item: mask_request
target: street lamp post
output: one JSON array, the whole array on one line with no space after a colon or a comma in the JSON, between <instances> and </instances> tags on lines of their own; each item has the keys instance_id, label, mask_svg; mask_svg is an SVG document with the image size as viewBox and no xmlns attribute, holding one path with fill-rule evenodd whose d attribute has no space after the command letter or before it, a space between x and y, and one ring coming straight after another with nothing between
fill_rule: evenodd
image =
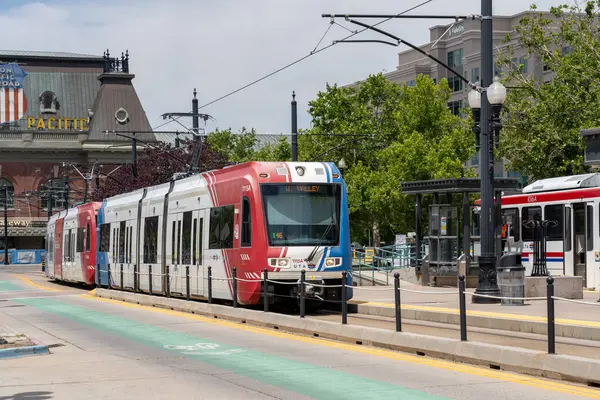
<instances>
[{"instance_id":1,"label":"street lamp post","mask_svg":"<svg viewBox=\"0 0 600 400\"><path fill-rule=\"evenodd\" d=\"M481 254L479 260L479 282L476 290L477 294L496 296L500 295L496 280L496 270L497 254L495 250L496 228L498 216L494 216L494 148L498 143L499 132L502 126L500 120L500 113L506 97L506 89L496 76L493 82L485 91L478 88L472 89L468 95L468 100L474 116L474 125L473 130L475 134L476 144L480 152L481 208ZM498 301L494 299L479 297L473 297L473 303L493 303ZM499 205L501 200L498 195L497 201ZM482 61L482 70L484 70L483 65L483 56Z\"/></svg>"}]
</instances>

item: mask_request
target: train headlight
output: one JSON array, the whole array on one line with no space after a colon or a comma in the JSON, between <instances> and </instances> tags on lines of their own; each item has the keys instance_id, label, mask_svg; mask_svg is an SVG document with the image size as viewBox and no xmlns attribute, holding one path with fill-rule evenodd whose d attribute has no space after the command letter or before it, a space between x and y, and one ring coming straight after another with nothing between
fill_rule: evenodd
<instances>
[{"instance_id":1,"label":"train headlight","mask_svg":"<svg viewBox=\"0 0 600 400\"><path fill-rule=\"evenodd\" d=\"M289 260L287 259L279 259L277 263L278 266L281 267L285 267L289 265Z\"/></svg>"},{"instance_id":2,"label":"train headlight","mask_svg":"<svg viewBox=\"0 0 600 400\"><path fill-rule=\"evenodd\" d=\"M290 263L290 260L287 258L272 258L268 260L269 265L270 265L274 267L289 267Z\"/></svg>"},{"instance_id":3,"label":"train headlight","mask_svg":"<svg viewBox=\"0 0 600 400\"><path fill-rule=\"evenodd\" d=\"M342 260L340 257L336 257L334 258L326 258L325 261L325 267L328 268L340 266L342 264Z\"/></svg>"}]
</instances>

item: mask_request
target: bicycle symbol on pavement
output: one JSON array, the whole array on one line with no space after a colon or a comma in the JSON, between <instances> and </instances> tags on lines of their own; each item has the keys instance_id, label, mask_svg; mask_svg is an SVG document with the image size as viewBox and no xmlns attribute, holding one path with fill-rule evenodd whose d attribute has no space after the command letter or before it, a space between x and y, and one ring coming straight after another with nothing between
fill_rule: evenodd
<instances>
[{"instance_id":1,"label":"bicycle symbol on pavement","mask_svg":"<svg viewBox=\"0 0 600 400\"><path fill-rule=\"evenodd\" d=\"M166 349L179 351L181 354L190 355L200 355L221 356L230 355L240 353L246 351L238 348L229 349L220 351L202 351L205 350L215 350L219 349L220 345L212 343L197 343L193 345L170 345L170 344L162 346Z\"/></svg>"}]
</instances>

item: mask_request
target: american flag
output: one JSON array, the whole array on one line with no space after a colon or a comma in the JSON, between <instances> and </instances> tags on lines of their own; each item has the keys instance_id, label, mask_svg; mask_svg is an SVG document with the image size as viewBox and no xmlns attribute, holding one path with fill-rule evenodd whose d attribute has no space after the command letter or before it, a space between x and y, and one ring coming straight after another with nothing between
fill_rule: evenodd
<instances>
[{"instance_id":1,"label":"american flag","mask_svg":"<svg viewBox=\"0 0 600 400\"><path fill-rule=\"evenodd\" d=\"M0 88L0 124L13 122L22 119L27 110L27 101L22 88Z\"/></svg>"}]
</instances>

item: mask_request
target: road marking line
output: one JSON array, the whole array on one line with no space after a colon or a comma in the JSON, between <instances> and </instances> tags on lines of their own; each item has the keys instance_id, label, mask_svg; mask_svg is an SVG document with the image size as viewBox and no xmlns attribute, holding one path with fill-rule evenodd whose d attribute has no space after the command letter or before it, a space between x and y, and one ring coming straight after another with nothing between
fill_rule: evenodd
<instances>
[{"instance_id":1,"label":"road marking line","mask_svg":"<svg viewBox=\"0 0 600 400\"><path fill-rule=\"evenodd\" d=\"M516 314L510 314L471 310L467 310L467 315L472 316L487 317L501 319L511 319L515 320L546 323L548 318L544 317ZM459 310L450 308L426 306L405 305L401 305L401 309L409 310L438 312L459 315ZM571 325L593 327L600 328L600 321L590 321L567 319L556 318L555 323L563 325ZM367 302L360 305L384 307L385 308L394 308L394 303L374 302Z\"/></svg>"},{"instance_id":2,"label":"road marking line","mask_svg":"<svg viewBox=\"0 0 600 400\"><path fill-rule=\"evenodd\" d=\"M25 283L31 286L44 290L57 292L61 292L62 290L42 285L40 285L34 282L29 278L25 276L18 275L12 274L12 276L17 278L21 280Z\"/></svg>"},{"instance_id":3,"label":"road marking line","mask_svg":"<svg viewBox=\"0 0 600 400\"><path fill-rule=\"evenodd\" d=\"M279 332L264 328L256 327L226 320L210 318L198 315L177 311L140 305L116 300L103 298L82 293L81 297L132 308L144 310L222 326L239 330L262 334L274 337L291 340L370 355L457 372L460 372L481 377L491 378L513 383L520 384L547 390L577 395L590 398L600 399L600 391L580 386L576 386L527 376L522 376L508 372L492 370L470 365L406 354L395 351L344 343L283 332Z\"/></svg>"}]
</instances>

